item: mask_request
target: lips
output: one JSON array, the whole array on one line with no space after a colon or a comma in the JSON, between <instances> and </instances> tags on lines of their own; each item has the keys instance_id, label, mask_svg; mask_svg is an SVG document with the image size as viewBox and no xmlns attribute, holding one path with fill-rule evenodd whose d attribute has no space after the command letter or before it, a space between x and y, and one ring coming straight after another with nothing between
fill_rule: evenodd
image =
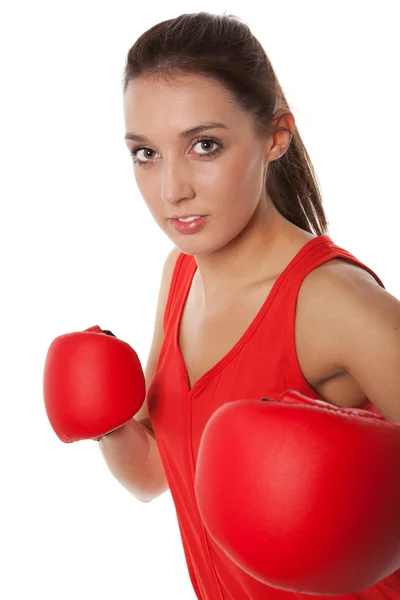
<instances>
[{"instance_id":1,"label":"lips","mask_svg":"<svg viewBox=\"0 0 400 600\"><path fill-rule=\"evenodd\" d=\"M170 219L181 219L195 217L204 217L208 215L196 214L183 214L185 215L175 216L170 217Z\"/></svg>"},{"instance_id":2,"label":"lips","mask_svg":"<svg viewBox=\"0 0 400 600\"><path fill-rule=\"evenodd\" d=\"M171 219L171 223L174 228L178 233L185 234L190 234L195 233L204 227L207 222L207 216L201 217L198 218L196 218L190 221L181 221L178 219Z\"/></svg>"}]
</instances>

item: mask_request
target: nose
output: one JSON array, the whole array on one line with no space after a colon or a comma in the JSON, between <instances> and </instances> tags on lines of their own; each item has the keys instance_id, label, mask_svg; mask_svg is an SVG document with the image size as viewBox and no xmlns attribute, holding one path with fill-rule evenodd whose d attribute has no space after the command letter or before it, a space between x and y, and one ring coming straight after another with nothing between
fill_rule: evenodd
<instances>
[{"instance_id":1,"label":"nose","mask_svg":"<svg viewBox=\"0 0 400 600\"><path fill-rule=\"evenodd\" d=\"M177 203L184 199L190 199L193 195L193 189L190 180L190 170L187 164L185 165L183 160L176 159L174 160L163 161L160 178L161 178L161 196L164 202L172 205Z\"/></svg>"}]
</instances>

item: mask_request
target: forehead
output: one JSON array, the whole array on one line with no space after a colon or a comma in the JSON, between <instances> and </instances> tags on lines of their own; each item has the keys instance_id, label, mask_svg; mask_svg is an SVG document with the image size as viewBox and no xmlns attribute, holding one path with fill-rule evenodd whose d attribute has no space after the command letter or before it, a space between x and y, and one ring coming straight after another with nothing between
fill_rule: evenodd
<instances>
[{"instance_id":1,"label":"forehead","mask_svg":"<svg viewBox=\"0 0 400 600\"><path fill-rule=\"evenodd\" d=\"M181 115L185 115L185 119L217 120L216 117L226 121L229 114L237 116L238 110L228 91L215 79L197 75L185 75L166 81L159 78L149 77L142 77L129 83L124 96L124 115L127 122L138 127L145 121L148 125L150 120L159 122L166 119L170 122Z\"/></svg>"}]
</instances>

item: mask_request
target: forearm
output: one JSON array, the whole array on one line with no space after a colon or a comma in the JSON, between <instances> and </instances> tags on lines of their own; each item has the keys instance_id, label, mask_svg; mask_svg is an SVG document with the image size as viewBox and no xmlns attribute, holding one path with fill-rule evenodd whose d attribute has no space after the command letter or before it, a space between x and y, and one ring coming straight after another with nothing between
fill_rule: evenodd
<instances>
[{"instance_id":1,"label":"forearm","mask_svg":"<svg viewBox=\"0 0 400 600\"><path fill-rule=\"evenodd\" d=\"M142 502L149 502L165 492L168 488L156 441L150 430L133 418L125 425L100 439L99 444L102 453L108 467L115 478L131 493Z\"/></svg>"}]
</instances>

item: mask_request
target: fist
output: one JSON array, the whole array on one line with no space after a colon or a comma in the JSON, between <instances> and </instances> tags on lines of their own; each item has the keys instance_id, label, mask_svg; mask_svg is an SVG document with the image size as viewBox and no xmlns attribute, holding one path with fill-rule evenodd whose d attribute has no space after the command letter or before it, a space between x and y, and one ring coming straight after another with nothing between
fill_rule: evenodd
<instances>
[{"instance_id":1,"label":"fist","mask_svg":"<svg viewBox=\"0 0 400 600\"><path fill-rule=\"evenodd\" d=\"M246 400L227 403L217 410L206 425L200 444L196 469L195 490L200 514L211 537L234 562L251 576L272 587L293 592L336 595L359 592L391 574L400 567L400 427L382 417L359 409L342 409L321 401L309 399L295 392L287 392L277 401Z\"/></svg>"},{"instance_id":2,"label":"fist","mask_svg":"<svg viewBox=\"0 0 400 600\"><path fill-rule=\"evenodd\" d=\"M123 425L137 413L145 399L145 379L138 356L131 346L115 337L111 332L103 332L97 325L84 331L71 333L59 336L51 344L45 360L43 383L43 390L45 409L50 423L58 437L64 442L72 442L84 439L97 438Z\"/></svg>"}]
</instances>

